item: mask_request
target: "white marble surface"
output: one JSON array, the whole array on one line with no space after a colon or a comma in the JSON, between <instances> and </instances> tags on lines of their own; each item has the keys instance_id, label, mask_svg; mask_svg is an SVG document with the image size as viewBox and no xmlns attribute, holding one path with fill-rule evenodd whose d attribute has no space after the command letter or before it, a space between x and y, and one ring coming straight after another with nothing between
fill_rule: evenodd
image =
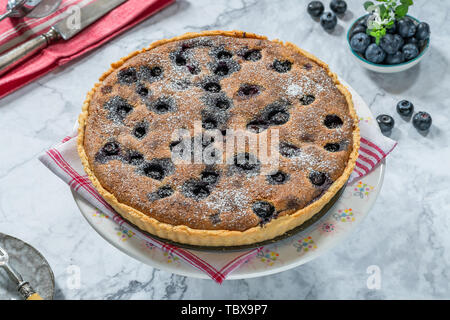
<instances>
[{"instance_id":1,"label":"white marble surface","mask_svg":"<svg viewBox=\"0 0 450 320\"><path fill-rule=\"evenodd\" d=\"M306 14L306 0L229 0L214 1L202 0L180 0L172 6L94 52L48 75L0 101L0 231L20 238L32 244L42 252L53 267L57 281L56 299L219 299L388 299L411 298L415 299L450 298L450 199L449 176L450 102L449 93L450 83L449 66L450 2L417 0L410 14L430 23L432 31L432 46L429 54L420 65L402 74L382 75L365 71L352 60L345 39L345 32L353 20L363 14L362 1L348 0L350 12L340 21L336 30L329 34ZM276 275L248 280L228 281L220 286L210 281L181 277L143 265L115 249L95 233L80 214L67 187L47 170L37 159L37 155L69 132L79 112L86 93L111 62L158 39L171 37L186 32L207 29L240 29L294 42L329 63L330 67L355 88L369 104L374 114L390 113L397 123L392 136L400 143L387 162L387 171L381 195L369 216L345 244L301 267ZM433 117L433 127L428 135L423 136L395 113L395 104L403 98L411 100L418 110L428 111ZM381 269L381 289L368 290L366 268L375 264ZM80 266L81 285L78 290L70 287L70 265Z\"/></svg>"}]
</instances>

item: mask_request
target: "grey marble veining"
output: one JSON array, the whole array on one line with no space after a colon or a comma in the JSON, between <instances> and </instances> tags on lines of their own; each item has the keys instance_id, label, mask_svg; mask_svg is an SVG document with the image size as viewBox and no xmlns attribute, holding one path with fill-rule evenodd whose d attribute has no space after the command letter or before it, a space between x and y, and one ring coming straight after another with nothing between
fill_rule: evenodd
<instances>
[{"instance_id":1,"label":"grey marble veining","mask_svg":"<svg viewBox=\"0 0 450 320\"><path fill-rule=\"evenodd\" d=\"M21 238L41 251L55 271L57 299L312 299L435 299L450 298L450 164L450 125L449 26L450 2L417 0L410 14L430 23L432 31L432 44L429 54L418 66L402 74L380 75L364 70L352 60L344 36L352 21L363 14L362 1L348 0L349 11L334 32L327 33L306 14L306 0L234 0L228 1L181 0L92 53L65 66L0 101L0 231ZM171 37L189 31L199 31L206 29L239 29L293 42L327 62L331 68L356 89L369 105L374 114L389 113L396 119L396 127L392 135L400 144L388 160L384 185L378 201L368 217L344 244L308 264L283 273L261 278L226 282L220 286L210 281L181 277L143 265L108 245L82 218L66 185L39 163L37 155L69 132L73 126L87 92L111 62L158 39ZM418 110L428 111L433 117L433 128L426 137L418 133L409 122L402 120L395 112L395 103L404 98L411 100ZM368 290L366 268L375 264L381 269L381 289ZM80 266L82 287L73 290L70 282L70 265Z\"/></svg>"}]
</instances>

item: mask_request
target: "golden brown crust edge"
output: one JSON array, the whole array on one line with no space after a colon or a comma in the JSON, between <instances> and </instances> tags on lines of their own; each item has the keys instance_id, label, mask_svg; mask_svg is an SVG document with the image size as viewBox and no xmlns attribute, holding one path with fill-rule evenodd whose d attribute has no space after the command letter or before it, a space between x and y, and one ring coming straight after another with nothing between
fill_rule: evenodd
<instances>
[{"instance_id":1,"label":"golden brown crust edge","mask_svg":"<svg viewBox=\"0 0 450 320\"><path fill-rule=\"evenodd\" d=\"M275 238L302 224L321 210L345 184L353 171L358 154L360 142L360 134L358 124L358 119L350 92L339 82L337 75L331 72L328 65L309 53L288 42L284 43L278 40L273 40L302 54L324 68L333 80L339 90L345 97L349 107L350 114L354 122L353 129L353 148L346 168L343 173L318 200L306 207L292 214L283 216L272 220L263 227L258 226L242 231L218 230L200 230L181 225L176 226L160 222L125 204L119 202L114 195L107 191L100 183L91 169L84 147L85 126L89 111L90 102L95 92L105 78L131 58L141 53L170 42L189 39L204 36L215 36L220 35L241 38L250 38L266 40L267 37L241 31L222 31L205 31L197 33L189 33L169 39L160 40L152 43L148 48L134 52L115 63L111 64L111 68L100 77L99 82L95 84L93 89L88 93L79 118L77 149L86 173L99 193L121 216L141 229L159 237L181 243L202 246L232 246L252 244Z\"/></svg>"}]
</instances>

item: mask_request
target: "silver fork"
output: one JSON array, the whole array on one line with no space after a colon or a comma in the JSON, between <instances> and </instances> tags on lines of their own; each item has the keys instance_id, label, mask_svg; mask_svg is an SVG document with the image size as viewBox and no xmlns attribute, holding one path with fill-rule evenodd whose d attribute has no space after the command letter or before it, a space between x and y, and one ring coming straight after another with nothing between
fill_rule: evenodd
<instances>
[{"instance_id":1,"label":"silver fork","mask_svg":"<svg viewBox=\"0 0 450 320\"><path fill-rule=\"evenodd\" d=\"M9 277L12 281L16 283L17 289L22 296L27 300L43 300L36 292L28 282L23 280L22 276L15 270L10 266L9 261L9 256L7 252L0 246L0 267L4 269L7 273Z\"/></svg>"}]
</instances>

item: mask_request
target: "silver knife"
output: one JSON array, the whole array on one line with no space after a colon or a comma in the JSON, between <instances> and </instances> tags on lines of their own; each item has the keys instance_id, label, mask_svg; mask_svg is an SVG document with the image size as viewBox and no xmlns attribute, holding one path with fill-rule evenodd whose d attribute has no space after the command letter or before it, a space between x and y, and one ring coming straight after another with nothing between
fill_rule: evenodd
<instances>
[{"instance_id":1,"label":"silver knife","mask_svg":"<svg viewBox=\"0 0 450 320\"><path fill-rule=\"evenodd\" d=\"M80 8L74 7L69 16L61 20L53 26L52 26L48 32L37 37L13 49L0 57L0 76L3 75L39 51L43 49L53 42L61 39L65 40L69 40L90 25L118 6L127 1L128 0L97 0L86 6Z\"/></svg>"}]
</instances>

